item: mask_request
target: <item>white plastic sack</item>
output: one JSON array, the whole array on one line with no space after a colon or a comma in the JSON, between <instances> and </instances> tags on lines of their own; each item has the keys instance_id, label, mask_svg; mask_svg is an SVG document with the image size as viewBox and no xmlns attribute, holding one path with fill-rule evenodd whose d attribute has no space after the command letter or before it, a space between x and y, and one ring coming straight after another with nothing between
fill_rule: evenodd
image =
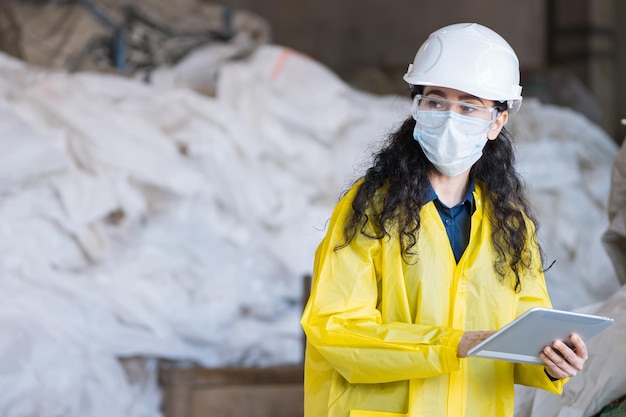
<instances>
[{"instance_id":1,"label":"white plastic sack","mask_svg":"<svg viewBox=\"0 0 626 417\"><path fill-rule=\"evenodd\" d=\"M583 116L570 110L540 103L533 99L525 101L519 112L511 117L509 126L515 138L518 167L525 179L531 201L539 220L539 239L545 252L546 267L555 261L554 265L545 274L548 288L554 307L562 309L575 309L604 300L615 292L620 286L610 261L601 241L601 237L608 224L607 212L610 183L610 167L617 152L617 146L607 134Z\"/></svg>"},{"instance_id":2,"label":"white plastic sack","mask_svg":"<svg viewBox=\"0 0 626 417\"><path fill-rule=\"evenodd\" d=\"M583 370L565 385L563 395L559 396L540 390L522 386L516 386L516 399L515 417L588 417L597 413L610 402L620 397L626 393L626 369L624 363L624 352L626 352L626 285L596 308L585 312L614 318L614 324L587 342L589 357Z\"/></svg>"}]
</instances>

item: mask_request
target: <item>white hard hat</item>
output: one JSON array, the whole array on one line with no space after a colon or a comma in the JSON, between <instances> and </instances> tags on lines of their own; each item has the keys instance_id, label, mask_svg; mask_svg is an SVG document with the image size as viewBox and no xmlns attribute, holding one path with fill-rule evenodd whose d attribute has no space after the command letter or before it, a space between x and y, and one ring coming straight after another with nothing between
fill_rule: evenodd
<instances>
[{"instance_id":1,"label":"white hard hat","mask_svg":"<svg viewBox=\"0 0 626 417\"><path fill-rule=\"evenodd\" d=\"M407 72L403 77L405 81L412 85L447 87L466 92L484 99L506 102L511 113L518 110L522 101L520 81L519 62L514 51L504 38L489 28L475 23L460 23L444 27L432 33L419 49L412 64L410 64Z\"/></svg>"}]
</instances>

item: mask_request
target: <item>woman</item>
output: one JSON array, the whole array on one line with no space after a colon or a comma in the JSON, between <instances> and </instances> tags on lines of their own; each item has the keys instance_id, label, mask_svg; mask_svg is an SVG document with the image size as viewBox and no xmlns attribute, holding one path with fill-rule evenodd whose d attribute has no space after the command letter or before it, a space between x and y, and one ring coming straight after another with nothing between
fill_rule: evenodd
<instances>
[{"instance_id":1,"label":"woman","mask_svg":"<svg viewBox=\"0 0 626 417\"><path fill-rule=\"evenodd\" d=\"M404 78L411 87L413 102L412 115L390 138L387 145L377 153L372 167L342 198L332 214L327 234L316 252L312 290L301 323L308 339L305 364L305 417L474 416L513 416L514 383L529 385L560 394L564 383L581 369L587 357L586 346L577 335L571 335L572 350L559 340L546 347L540 355L544 366L466 357L468 350L530 308L551 306L543 275L540 252L521 181L513 167L514 156L510 137L504 126L510 114L517 110L522 101L517 57L507 42L492 30L477 24L456 24L438 30L422 45Z\"/></svg>"}]
</instances>

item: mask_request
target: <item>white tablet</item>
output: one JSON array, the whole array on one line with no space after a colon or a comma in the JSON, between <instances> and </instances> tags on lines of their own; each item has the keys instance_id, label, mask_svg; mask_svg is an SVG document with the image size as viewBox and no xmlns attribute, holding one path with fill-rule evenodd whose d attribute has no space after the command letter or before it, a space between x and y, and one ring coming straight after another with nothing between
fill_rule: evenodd
<instances>
[{"instance_id":1,"label":"white tablet","mask_svg":"<svg viewBox=\"0 0 626 417\"><path fill-rule=\"evenodd\" d=\"M570 345L569 336L573 333L577 333L586 341L608 327L614 322L612 318L544 308L532 308L470 350L467 354L470 356L533 364L542 364L538 354L546 346L551 345L554 340L561 340Z\"/></svg>"}]
</instances>

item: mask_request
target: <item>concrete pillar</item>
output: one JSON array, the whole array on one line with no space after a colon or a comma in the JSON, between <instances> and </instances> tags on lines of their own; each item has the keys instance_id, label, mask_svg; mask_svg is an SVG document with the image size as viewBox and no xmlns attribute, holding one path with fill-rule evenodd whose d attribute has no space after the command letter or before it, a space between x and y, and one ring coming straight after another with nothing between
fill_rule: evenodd
<instances>
[{"instance_id":1,"label":"concrete pillar","mask_svg":"<svg viewBox=\"0 0 626 417\"><path fill-rule=\"evenodd\" d=\"M616 95L615 104L615 119L614 123L616 135L616 139L620 144L626 135L626 126L622 125L618 120L626 119L626 25L623 24L626 17L626 3L622 0L614 0L615 5L614 22L616 29L617 54L616 77L614 89Z\"/></svg>"},{"instance_id":2,"label":"concrete pillar","mask_svg":"<svg viewBox=\"0 0 626 417\"><path fill-rule=\"evenodd\" d=\"M601 117L593 120L617 140L618 133L616 127L619 120L617 113L617 94L616 90L618 69L618 44L617 33L619 26L616 18L618 5L623 8L621 0L547 0L547 64L549 68L565 70L573 73L587 86L601 112ZM584 103L571 103L572 106L584 106Z\"/></svg>"}]
</instances>

